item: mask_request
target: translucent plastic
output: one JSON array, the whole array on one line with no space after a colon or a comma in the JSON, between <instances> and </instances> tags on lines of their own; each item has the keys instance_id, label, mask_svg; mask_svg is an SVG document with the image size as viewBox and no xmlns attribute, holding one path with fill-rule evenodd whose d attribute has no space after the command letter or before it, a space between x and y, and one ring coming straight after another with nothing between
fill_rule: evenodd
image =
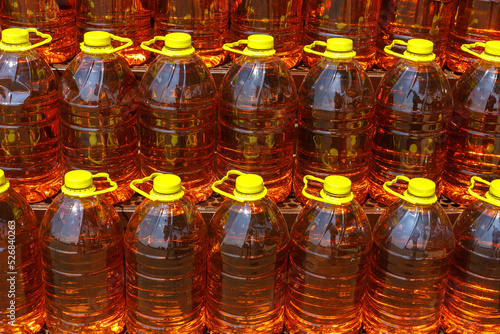
<instances>
[{"instance_id":1,"label":"translucent plastic","mask_svg":"<svg viewBox=\"0 0 500 334\"><path fill-rule=\"evenodd\" d=\"M212 193L211 185L215 180L214 162L215 138L215 121L217 105L217 93L214 81L209 71L198 56L194 55L183 58L175 58L159 55L151 64L144 75L140 87L139 120L139 137L141 145L140 159L142 173L146 176L157 171L176 174L181 177L183 184L198 202L207 199Z\"/></svg>"},{"instance_id":2,"label":"translucent plastic","mask_svg":"<svg viewBox=\"0 0 500 334\"><path fill-rule=\"evenodd\" d=\"M118 182L118 190L104 195L113 203L123 202L131 198L135 192L129 186L130 182L139 177L139 159L136 124L137 94L137 84L134 76L124 60L116 54L93 56L81 53L71 62L63 73L59 91L61 130L61 148L65 172L76 169L84 169L93 173L102 172L109 173L110 177ZM107 188L107 181L95 181L96 186L100 187L104 183Z\"/></svg>"},{"instance_id":3,"label":"translucent plastic","mask_svg":"<svg viewBox=\"0 0 500 334\"><path fill-rule=\"evenodd\" d=\"M352 189L356 199L360 202L364 201L368 192L368 172L370 156L370 137L373 130L374 102L375 98L372 86L367 74L356 61L340 61L324 58L308 72L299 90L299 101L297 145L294 172L293 188L295 196L302 202L307 202L302 193L304 175L312 175L323 178L333 174L340 174L349 178L352 182ZM307 187L312 192L319 193L323 185L316 182L310 182Z\"/></svg>"},{"instance_id":4,"label":"translucent plastic","mask_svg":"<svg viewBox=\"0 0 500 334\"><path fill-rule=\"evenodd\" d=\"M256 34L265 34L272 35L275 40L276 55L282 59L289 68L293 67L299 63L302 57L303 11L303 0L240 0L238 1L233 1L231 8L231 21L228 42L234 42L240 40L247 39L249 35ZM238 54L230 53L233 61L239 56Z\"/></svg>"},{"instance_id":5,"label":"translucent plastic","mask_svg":"<svg viewBox=\"0 0 500 334\"><path fill-rule=\"evenodd\" d=\"M365 69L371 68L375 61L375 40L377 32L376 27L377 1L349 0L304 0L305 19L304 34L304 44L308 45L317 40L325 41L329 38L338 37L343 37L352 39L354 43L354 49L357 53L356 58ZM320 58L319 56L304 52L303 57L304 63L309 66L313 66Z\"/></svg>"},{"instance_id":6,"label":"translucent plastic","mask_svg":"<svg viewBox=\"0 0 500 334\"><path fill-rule=\"evenodd\" d=\"M25 199L14 190L10 189L0 195L0 305L0 332L6 334L34 334L39 332L45 323L45 315L43 295L43 283L41 275L40 249L38 243L38 231L39 226L36 216Z\"/></svg>"},{"instance_id":7,"label":"translucent plastic","mask_svg":"<svg viewBox=\"0 0 500 334\"><path fill-rule=\"evenodd\" d=\"M150 39L151 31L151 15L150 2L155 0L124 0L102 1L76 0L77 18L76 22L79 40L83 41L84 34L89 31L99 30L103 30L115 35L125 38L130 38L134 42L133 46L127 48L119 52L125 59L130 66L143 64L148 58L151 53L139 47L142 42ZM123 44L116 41L116 46Z\"/></svg>"},{"instance_id":8,"label":"translucent plastic","mask_svg":"<svg viewBox=\"0 0 500 334\"><path fill-rule=\"evenodd\" d=\"M499 242L500 220L500 207L489 204L482 201L477 201L462 212L454 225L455 239L457 245L452 262L443 310L442 327L448 334L495 334L500 333L500 246Z\"/></svg>"},{"instance_id":9,"label":"translucent plastic","mask_svg":"<svg viewBox=\"0 0 500 334\"><path fill-rule=\"evenodd\" d=\"M500 0L467 0L459 2L452 20L449 35L449 41L447 49L446 65L456 72L464 72L477 58L461 50L461 44L471 44L477 42L485 42L491 40L500 40Z\"/></svg>"},{"instance_id":10,"label":"translucent plastic","mask_svg":"<svg viewBox=\"0 0 500 334\"><path fill-rule=\"evenodd\" d=\"M0 52L0 165L13 188L21 194L30 202L37 202L53 195L59 190L62 180L59 144L60 138L57 93L57 83L55 77L47 63L35 50L18 53L10 53Z\"/></svg>"},{"instance_id":11,"label":"translucent plastic","mask_svg":"<svg viewBox=\"0 0 500 334\"><path fill-rule=\"evenodd\" d=\"M20 1L12 0L6 0L0 2L0 27L2 30L8 28L35 28L41 32L49 34L52 38L52 42L37 49L49 63L61 63L71 59L77 52L78 47L77 43L75 19L75 0L24 0ZM29 35L32 45L44 40L33 33Z\"/></svg>"},{"instance_id":12,"label":"translucent plastic","mask_svg":"<svg viewBox=\"0 0 500 334\"><path fill-rule=\"evenodd\" d=\"M370 265L370 272L368 276L363 309L363 325L367 334L391 333L406 334L437 334L439 330L439 322L450 264L455 245L452 226L443 208L437 203L429 205L414 205L402 200L398 200L389 206L379 219L374 229Z\"/></svg>"},{"instance_id":13,"label":"translucent plastic","mask_svg":"<svg viewBox=\"0 0 500 334\"><path fill-rule=\"evenodd\" d=\"M454 112L451 122L447 151L447 161L443 177L444 188L442 193L455 202L462 204L469 204L476 200L467 191L472 176L478 176L489 181L500 177L500 85L500 64L481 60L468 69L460 78L454 91Z\"/></svg>"},{"instance_id":14,"label":"translucent plastic","mask_svg":"<svg viewBox=\"0 0 500 334\"><path fill-rule=\"evenodd\" d=\"M421 38L431 40L434 44L434 52L436 55L436 62L442 67L445 60L449 28L455 6L459 0L380 0L380 9L378 17L378 35L376 39L376 49L377 65L385 69L389 69L398 59L384 52L384 47L389 44L395 39L407 41L412 38ZM403 46L395 46L392 50L402 53L406 47Z\"/></svg>"},{"instance_id":15,"label":"translucent plastic","mask_svg":"<svg viewBox=\"0 0 500 334\"><path fill-rule=\"evenodd\" d=\"M225 176L227 171L235 169L244 172L257 174L263 177L269 196L276 202L283 201L288 195L291 189L294 136L294 129L297 107L297 95L294 81L284 63L278 57L261 57L255 58L242 55L229 70L223 80L219 91L217 155L217 174L219 178Z\"/></svg>"},{"instance_id":16,"label":"translucent plastic","mask_svg":"<svg viewBox=\"0 0 500 334\"><path fill-rule=\"evenodd\" d=\"M79 333L84 334L104 334L121 333L124 327L125 299L123 249L123 226L115 210L109 202L98 195L81 199L60 194L53 201L44 215L41 225L39 238L41 247L47 318L47 329L53 334Z\"/></svg>"},{"instance_id":17,"label":"translucent plastic","mask_svg":"<svg viewBox=\"0 0 500 334\"><path fill-rule=\"evenodd\" d=\"M243 203L228 199L220 206L209 224L208 231L210 244L207 280L207 326L211 334L278 334L282 332L284 321L284 310L289 236L288 229L283 217L274 203L267 198L261 200Z\"/></svg>"},{"instance_id":18,"label":"translucent plastic","mask_svg":"<svg viewBox=\"0 0 500 334\"><path fill-rule=\"evenodd\" d=\"M127 288L127 329L129 333L152 334L167 333L190 334L203 334L205 327L205 310L206 268L208 249L207 231L204 220L191 200L184 198L174 202L164 202L145 200L138 206L128 225L125 235L125 249Z\"/></svg>"},{"instance_id":19,"label":"translucent plastic","mask_svg":"<svg viewBox=\"0 0 500 334\"><path fill-rule=\"evenodd\" d=\"M301 211L291 231L291 235L286 312L287 317L286 324L287 331L291 334L299 333L306 334L312 333L337 334L358 333L361 327L361 310L372 240L371 229L366 215L356 201L340 205L334 205L311 200Z\"/></svg>"},{"instance_id":20,"label":"translucent plastic","mask_svg":"<svg viewBox=\"0 0 500 334\"><path fill-rule=\"evenodd\" d=\"M228 33L228 16L229 18L228 0L175 0L171 1L159 1L156 11L155 18L155 36L162 36L170 32L184 32L190 34L193 40L193 45L197 53L203 60L208 67L217 66L223 62L227 54L222 48Z\"/></svg>"},{"instance_id":21,"label":"translucent plastic","mask_svg":"<svg viewBox=\"0 0 500 334\"><path fill-rule=\"evenodd\" d=\"M438 197L441 192L441 179L445 160L447 135L453 106L452 93L448 82L444 74L435 62L417 62L401 59L384 75L376 94L375 130L372 145L372 157L369 177L370 185L370 196L378 202L388 205L396 198L385 192L382 187L383 183L394 179L396 175L404 175L410 178L423 177L430 179L436 183L436 193ZM398 182L394 187L402 193L402 184Z\"/></svg>"}]
</instances>

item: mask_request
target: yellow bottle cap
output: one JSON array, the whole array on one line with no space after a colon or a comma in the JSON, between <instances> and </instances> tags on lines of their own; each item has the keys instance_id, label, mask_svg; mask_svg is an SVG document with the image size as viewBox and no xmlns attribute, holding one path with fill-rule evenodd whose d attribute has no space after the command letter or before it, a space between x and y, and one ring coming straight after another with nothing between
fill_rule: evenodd
<instances>
[{"instance_id":1,"label":"yellow bottle cap","mask_svg":"<svg viewBox=\"0 0 500 334\"><path fill-rule=\"evenodd\" d=\"M10 185L10 184L6 179L4 171L1 168L0 171L0 193L3 193L9 189Z\"/></svg>"},{"instance_id":2,"label":"yellow bottle cap","mask_svg":"<svg viewBox=\"0 0 500 334\"><path fill-rule=\"evenodd\" d=\"M191 46L191 37L189 34L180 32L176 32L172 33L166 34L164 39L165 47L173 49L183 49L190 48Z\"/></svg>"},{"instance_id":3,"label":"yellow bottle cap","mask_svg":"<svg viewBox=\"0 0 500 334\"><path fill-rule=\"evenodd\" d=\"M493 56L500 56L500 41L489 41L485 43L485 53L486 53Z\"/></svg>"},{"instance_id":4,"label":"yellow bottle cap","mask_svg":"<svg viewBox=\"0 0 500 334\"><path fill-rule=\"evenodd\" d=\"M353 50L353 42L351 39L345 38L330 38L327 40L327 44L326 48L328 51L335 52L349 52Z\"/></svg>"},{"instance_id":5,"label":"yellow bottle cap","mask_svg":"<svg viewBox=\"0 0 500 334\"><path fill-rule=\"evenodd\" d=\"M258 175L254 174L245 174L237 177L236 180L235 190L240 193L245 194L256 194L261 193L264 189L264 182L262 177Z\"/></svg>"},{"instance_id":6,"label":"yellow bottle cap","mask_svg":"<svg viewBox=\"0 0 500 334\"><path fill-rule=\"evenodd\" d=\"M86 189L93 186L92 175L89 171L81 170L72 170L74 171L67 172L64 177L64 184L66 188L77 190Z\"/></svg>"},{"instance_id":7,"label":"yellow bottle cap","mask_svg":"<svg viewBox=\"0 0 500 334\"><path fill-rule=\"evenodd\" d=\"M89 47L104 47L111 46L111 34L107 32L103 31L89 31L91 32L86 32L84 35L84 44Z\"/></svg>"},{"instance_id":8,"label":"yellow bottle cap","mask_svg":"<svg viewBox=\"0 0 500 334\"><path fill-rule=\"evenodd\" d=\"M414 178L409 181L408 186L408 193L414 196L424 198L431 197L435 195L435 191L436 187L435 183L431 180L424 178Z\"/></svg>"},{"instance_id":9,"label":"yellow bottle cap","mask_svg":"<svg viewBox=\"0 0 500 334\"><path fill-rule=\"evenodd\" d=\"M407 51L414 54L424 55L428 55L433 53L433 42L423 39L410 39L407 44Z\"/></svg>"},{"instance_id":10,"label":"yellow bottle cap","mask_svg":"<svg viewBox=\"0 0 500 334\"><path fill-rule=\"evenodd\" d=\"M496 179L492 181L491 181L489 189L489 193L494 196L500 198L500 179Z\"/></svg>"},{"instance_id":11,"label":"yellow bottle cap","mask_svg":"<svg viewBox=\"0 0 500 334\"><path fill-rule=\"evenodd\" d=\"M338 175L333 175L325 178L324 183L324 190L330 195L339 196L343 196L347 195L351 193L351 180L346 177Z\"/></svg>"},{"instance_id":12,"label":"yellow bottle cap","mask_svg":"<svg viewBox=\"0 0 500 334\"><path fill-rule=\"evenodd\" d=\"M18 45L25 44L29 43L29 31L25 29L17 28L7 28L9 29L4 29L1 34L2 38L2 43L14 45Z\"/></svg>"},{"instance_id":13,"label":"yellow bottle cap","mask_svg":"<svg viewBox=\"0 0 500 334\"><path fill-rule=\"evenodd\" d=\"M168 195L175 194L182 191L181 183L181 179L179 176L171 174L160 174L154 178L153 183L153 189L155 193L164 195Z\"/></svg>"},{"instance_id":14,"label":"yellow bottle cap","mask_svg":"<svg viewBox=\"0 0 500 334\"><path fill-rule=\"evenodd\" d=\"M274 47L274 39L271 35L253 34L255 35L250 35L248 38L248 45L247 43L248 48L256 50L266 50L273 49Z\"/></svg>"}]
</instances>

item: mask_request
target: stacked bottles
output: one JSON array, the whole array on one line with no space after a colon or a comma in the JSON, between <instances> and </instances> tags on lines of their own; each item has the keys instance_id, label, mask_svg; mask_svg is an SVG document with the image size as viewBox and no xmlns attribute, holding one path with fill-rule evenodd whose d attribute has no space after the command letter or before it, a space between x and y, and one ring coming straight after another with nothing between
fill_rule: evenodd
<instances>
[{"instance_id":1,"label":"stacked bottles","mask_svg":"<svg viewBox=\"0 0 500 334\"><path fill-rule=\"evenodd\" d=\"M253 34L268 34L272 36L276 39L276 46L277 56L281 58L289 68L295 66L302 58L301 46L302 44L303 22L302 15L303 5L303 0L242 0L238 1L233 1L231 8L231 21L228 41L234 41L248 39ZM234 62L236 55L231 55Z\"/></svg>"},{"instance_id":2,"label":"stacked bottles","mask_svg":"<svg viewBox=\"0 0 500 334\"><path fill-rule=\"evenodd\" d=\"M51 43L37 49L49 63L60 63L70 59L77 53L77 43L75 19L75 0L68 0L64 1L56 0L24 0L20 1L12 0L3 0L0 5L0 28L3 30L10 27L25 28L33 28L52 36ZM37 44L46 37L39 35L31 35L31 43Z\"/></svg>"},{"instance_id":3,"label":"stacked bottles","mask_svg":"<svg viewBox=\"0 0 500 334\"><path fill-rule=\"evenodd\" d=\"M344 37L354 40L354 50L356 50L356 60L366 69L371 68L375 61L376 16L376 2L372 1L352 0L309 0L304 2L305 17L304 36L304 43L309 44L317 40L325 41L330 38L335 37ZM305 64L311 67L321 58L311 53L303 53L303 59Z\"/></svg>"},{"instance_id":4,"label":"stacked bottles","mask_svg":"<svg viewBox=\"0 0 500 334\"><path fill-rule=\"evenodd\" d=\"M19 333L34 334L39 332L45 323L45 315L43 295L43 283L41 275L40 249L38 243L38 222L33 211L25 199L10 187L9 183L5 178L4 172L0 169L0 296L0 333Z\"/></svg>"},{"instance_id":5,"label":"stacked bottles","mask_svg":"<svg viewBox=\"0 0 500 334\"><path fill-rule=\"evenodd\" d=\"M55 198L44 215L41 225L39 237L41 247L47 316L47 328L52 334L73 333L121 333L124 327L125 297L124 293L123 228L117 213L111 204L99 195L116 189L116 183L112 182L106 173L91 175L90 172L78 170L66 173L62 193ZM97 191L91 179L104 176L110 184L110 188Z\"/></svg>"},{"instance_id":6,"label":"stacked bottles","mask_svg":"<svg viewBox=\"0 0 500 334\"><path fill-rule=\"evenodd\" d=\"M222 49L223 44L227 37L228 29L228 18L229 14L228 5L228 0L213 0L195 1L176 0L172 1L159 1L155 15L155 35L164 35L170 32L184 32L190 34L193 39L193 45L197 53L209 68L223 63L227 53Z\"/></svg>"},{"instance_id":7,"label":"stacked bottles","mask_svg":"<svg viewBox=\"0 0 500 334\"><path fill-rule=\"evenodd\" d=\"M184 33L172 33L162 37L158 37L147 43L143 43L143 47L160 54L151 64L144 75L140 85L139 120L139 137L141 145L140 159L143 176L156 171L178 174L197 202L207 199L212 194L211 185L215 179L214 163L215 129L215 122L217 103L217 93L214 81L210 72L199 57L192 54L196 51L191 45L191 37ZM146 47L156 39L166 42L162 51Z\"/></svg>"},{"instance_id":8,"label":"stacked bottles","mask_svg":"<svg viewBox=\"0 0 500 334\"><path fill-rule=\"evenodd\" d=\"M283 328L289 234L285 220L276 206L266 195L267 191L260 176L253 174L245 174L232 170L228 174L238 174L233 195L215 188L228 177L214 183L213 190L227 197L213 217L208 227L209 241L209 258L207 280L207 327L213 333L270 334L280 334Z\"/></svg>"},{"instance_id":9,"label":"stacked bottles","mask_svg":"<svg viewBox=\"0 0 500 334\"><path fill-rule=\"evenodd\" d=\"M355 200L350 188L351 184L350 180L342 176L329 176L324 181L307 175L304 179L305 185L303 190L304 196L312 198L302 210L292 228L291 233L286 313L286 327L289 333L358 333L361 327L361 310L365 279L368 267L369 253L372 242L371 229L367 218L359 204ZM312 196L306 192L308 179L325 183L320 198Z\"/></svg>"},{"instance_id":10,"label":"stacked bottles","mask_svg":"<svg viewBox=\"0 0 500 334\"><path fill-rule=\"evenodd\" d=\"M370 137L373 129L374 101L373 89L367 74L353 58L357 54L352 50L353 44L351 39L333 38L326 43L322 42L316 42L304 48L304 52L318 54L324 57L308 72L299 90L299 100L297 149L294 170L293 188L295 195L301 202L305 202L305 198L302 194L303 182L303 177L309 174L323 178L332 174L343 174L352 180L355 198L360 202L364 201L368 192L368 171L370 155ZM326 53L320 53L312 50L314 45L326 45ZM322 189L318 183L311 183L310 188L317 193Z\"/></svg>"},{"instance_id":11,"label":"stacked bottles","mask_svg":"<svg viewBox=\"0 0 500 334\"><path fill-rule=\"evenodd\" d=\"M83 169L93 172L107 172L114 179L120 180L116 192L106 194L106 197L114 203L125 201L132 197L134 192L129 186L130 182L139 176L137 132L136 128L137 86L135 77L122 57L114 53L132 44L131 39L123 39L106 32L95 32L85 33L85 41L81 45L82 52L71 62L63 73L59 91L61 130L61 146L64 170ZM126 43L117 48L111 47L111 38Z\"/></svg>"},{"instance_id":12,"label":"stacked bottles","mask_svg":"<svg viewBox=\"0 0 500 334\"><path fill-rule=\"evenodd\" d=\"M381 0L378 18L378 35L376 39L377 65L385 69L389 69L398 59L385 53L385 46L391 43L392 40L397 39L407 42L412 38L418 38L427 39L433 42L435 46L436 60L440 67L444 65L449 28L455 6L458 0L427 0L423 1L415 0ZM396 47L399 54L403 51L401 47Z\"/></svg>"},{"instance_id":13,"label":"stacked bottles","mask_svg":"<svg viewBox=\"0 0 500 334\"><path fill-rule=\"evenodd\" d=\"M500 332L500 243L499 239L500 229L500 180L496 179L490 183L474 176L471 181L470 194L479 199L464 210L455 223L454 228L456 247L451 267L443 310L442 327L449 334L467 333L495 334ZM489 190L484 197L472 191L475 182L481 182L489 185Z\"/></svg>"},{"instance_id":14,"label":"stacked bottles","mask_svg":"<svg viewBox=\"0 0 500 334\"><path fill-rule=\"evenodd\" d=\"M4 170L7 177L11 180L12 186L30 202L37 202L53 195L58 191L62 183L59 143L59 128L57 90L57 84L53 73L45 60L33 49L43 44L50 42L51 37L40 33L33 29L10 28L2 31L2 39L0 46L0 165ZM34 32L45 40L32 46L29 41L29 32Z\"/></svg>"},{"instance_id":15,"label":"stacked bottles","mask_svg":"<svg viewBox=\"0 0 500 334\"><path fill-rule=\"evenodd\" d=\"M217 159L217 176L222 177L228 170L233 169L258 174L264 178L270 197L276 202L284 201L291 189L294 136L294 128L297 106L297 95L294 81L282 60L274 56L273 37L266 35L251 35L247 41L224 45L224 49L243 54L233 65L223 79L219 92ZM248 43L243 52L232 48L233 46Z\"/></svg>"},{"instance_id":16,"label":"stacked bottles","mask_svg":"<svg viewBox=\"0 0 500 334\"><path fill-rule=\"evenodd\" d=\"M208 247L207 231L202 217L192 201L184 195L179 176L155 173L145 179L133 181L130 186L147 198L139 205L130 220L125 235L125 251L127 290L127 329L129 333L170 333L203 334L205 326L205 306L206 266ZM154 178L153 189L148 195L134 185Z\"/></svg>"},{"instance_id":17,"label":"stacked bottles","mask_svg":"<svg viewBox=\"0 0 500 334\"><path fill-rule=\"evenodd\" d=\"M379 86L376 96L375 130L372 145L372 158L369 177L370 183L370 196L377 201L389 205L395 198L392 194L383 193L382 184L392 179L397 175L405 175L411 177L423 177L433 180L437 185L437 196L442 192L440 183L445 159L446 142L449 123L452 111L453 101L449 84L442 70L434 61L433 44L427 40L413 39L407 43L400 41L394 41L390 46L386 47L386 52L402 58L385 74ZM409 46L403 55L389 50L395 43ZM395 187L402 188L398 183Z\"/></svg>"},{"instance_id":18,"label":"stacked bottles","mask_svg":"<svg viewBox=\"0 0 500 334\"><path fill-rule=\"evenodd\" d=\"M151 19L150 2L155 0L122 0L106 1L76 0L76 6L77 12L76 19L76 23L78 30L78 38L83 41L85 33L97 30L103 30L116 35L131 39L134 44L129 46L120 52L130 66L144 63L149 56L149 52L140 48L140 43L150 38L150 29Z\"/></svg>"},{"instance_id":19,"label":"stacked bottles","mask_svg":"<svg viewBox=\"0 0 500 334\"><path fill-rule=\"evenodd\" d=\"M483 59L471 66L460 78L454 91L454 114L452 118L447 150L447 161L443 176L444 187L443 191L445 195L456 203L465 204L471 203L476 199L466 191L470 178L475 175L488 180L500 177L500 83L500 41L490 41L485 44L481 43L475 44L485 47L484 53L480 54L475 53L468 48L476 45L464 45L463 49Z\"/></svg>"},{"instance_id":20,"label":"stacked bottles","mask_svg":"<svg viewBox=\"0 0 500 334\"><path fill-rule=\"evenodd\" d=\"M451 259L455 247L452 227L448 217L443 209L437 202L434 181L422 178L409 179L401 175L392 181L384 184L384 188L400 198L390 205L379 219L374 229L370 265L363 311L364 327L367 334L391 333L406 334L437 334L439 330L439 322ZM408 189L403 196L387 187L398 179L409 181Z\"/></svg>"}]
</instances>

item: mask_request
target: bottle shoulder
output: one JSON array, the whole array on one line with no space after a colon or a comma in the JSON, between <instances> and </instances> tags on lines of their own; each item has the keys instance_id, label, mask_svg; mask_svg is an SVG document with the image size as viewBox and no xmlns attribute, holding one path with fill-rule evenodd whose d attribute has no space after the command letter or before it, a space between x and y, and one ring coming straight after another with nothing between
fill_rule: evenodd
<instances>
[{"instance_id":1,"label":"bottle shoulder","mask_svg":"<svg viewBox=\"0 0 500 334\"><path fill-rule=\"evenodd\" d=\"M33 231L38 229L39 225L38 220L33 210L24 197L11 188L0 195L0 229L6 233L0 233L5 238L8 230L16 230L18 234L21 229L32 233Z\"/></svg>"}]
</instances>

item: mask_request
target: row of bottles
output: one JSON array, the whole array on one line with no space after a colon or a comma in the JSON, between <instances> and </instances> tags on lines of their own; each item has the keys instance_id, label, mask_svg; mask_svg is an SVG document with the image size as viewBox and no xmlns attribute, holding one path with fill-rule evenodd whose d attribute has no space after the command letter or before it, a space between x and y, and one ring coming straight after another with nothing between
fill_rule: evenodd
<instances>
[{"instance_id":1,"label":"row of bottles","mask_svg":"<svg viewBox=\"0 0 500 334\"><path fill-rule=\"evenodd\" d=\"M100 194L116 190L116 184L104 173L94 174L79 170L66 173L62 192L50 205L40 225L27 202L9 186L0 170L0 230L5 231L0 238L0 291L4 297L0 303L0 330L4 333L36 333L45 322L50 333L120 333L126 324L129 333L203 333L205 326L213 333L281 333L284 324L289 333L356 333L363 326L368 334L397 333L437 334L440 326L448 333L497 333L500 329L500 243L498 237L500 226L500 179L490 183L477 177L472 178L469 192L478 199L459 216L453 228L444 210L438 203L433 181L422 178L411 179L401 176L384 184L384 189L398 197L384 212L372 231L366 216L351 192L351 180L342 176L330 176L323 180L309 175L304 178L303 195L310 199L299 214L290 232L278 208L268 196L261 176L233 171L213 184L213 190L226 197L207 226L176 175L155 173L143 179L134 180L130 186L145 197L128 222L125 233L114 207ZM319 197L309 192L307 187L309 180L324 184ZM409 183L403 196L390 188L398 179ZM221 189L230 175L237 176L232 194ZM490 187L484 196L474 192L475 183L485 183ZM104 177L109 184L107 189L97 190L92 181ZM154 184L148 194L140 186L152 179Z\"/></svg>"}]
</instances>

